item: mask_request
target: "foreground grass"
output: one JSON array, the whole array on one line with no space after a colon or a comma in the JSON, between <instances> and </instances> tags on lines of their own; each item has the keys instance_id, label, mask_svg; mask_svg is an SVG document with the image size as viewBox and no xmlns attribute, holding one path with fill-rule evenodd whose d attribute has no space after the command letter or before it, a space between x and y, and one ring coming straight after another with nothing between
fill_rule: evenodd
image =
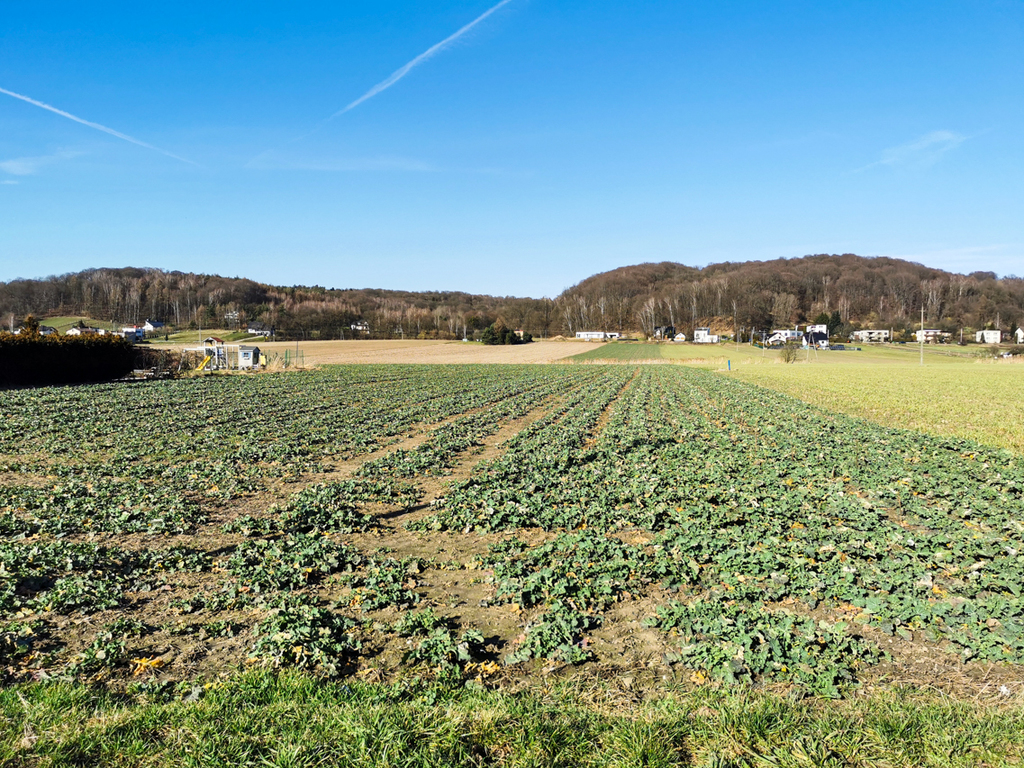
<instances>
[{"instance_id":1,"label":"foreground grass","mask_svg":"<svg viewBox=\"0 0 1024 768\"><path fill-rule=\"evenodd\" d=\"M73 684L38 684L0 690L0 765L12 767L82 765L139 766L712 766L1017 766L1024 754L1024 706L986 706L900 691L835 702L809 700L794 702L770 693L698 691L625 708L598 692L567 687L525 695L412 683L389 686L319 682L305 675L255 672L194 694L195 701L139 695L131 697Z\"/></svg>"}]
</instances>

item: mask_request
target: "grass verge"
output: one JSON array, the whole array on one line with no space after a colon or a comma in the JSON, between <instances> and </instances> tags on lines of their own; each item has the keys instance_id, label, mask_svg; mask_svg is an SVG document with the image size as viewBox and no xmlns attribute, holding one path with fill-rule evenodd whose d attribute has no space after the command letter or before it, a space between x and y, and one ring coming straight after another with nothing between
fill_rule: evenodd
<instances>
[{"instance_id":1,"label":"grass verge","mask_svg":"<svg viewBox=\"0 0 1024 768\"><path fill-rule=\"evenodd\" d=\"M127 695L65 682L0 689L0 764L8 767L86 765L143 766L713 766L717 768L765 766L1018 766L1024 751L1024 708L1017 703L998 706L961 702L900 688L836 702L809 699L797 702L769 692L738 689L671 694L659 700L627 705L602 691L569 686L516 694L417 681L385 686L357 682L327 683L304 674L253 671L226 682L185 692L158 688Z\"/></svg>"}]
</instances>

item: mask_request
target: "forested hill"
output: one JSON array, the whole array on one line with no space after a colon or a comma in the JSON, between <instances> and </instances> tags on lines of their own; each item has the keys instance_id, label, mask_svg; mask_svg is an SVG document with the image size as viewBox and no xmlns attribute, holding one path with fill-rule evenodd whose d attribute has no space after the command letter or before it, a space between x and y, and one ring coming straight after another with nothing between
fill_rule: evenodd
<instances>
[{"instance_id":1,"label":"forested hill","mask_svg":"<svg viewBox=\"0 0 1024 768\"><path fill-rule=\"evenodd\" d=\"M474 295L460 292L413 292L372 289L339 289L316 286L277 287L245 279L137 268L95 269L38 280L18 280L0 284L0 311L4 326L25 316L83 315L126 325L154 318L178 327L241 327L259 320L287 338L352 338L352 325L365 321L375 338L408 337L455 338L484 328L496 321L546 337L587 329L651 332L655 326L670 324L683 331L710 324L716 331L785 327L819 318L824 312L848 327L913 328L924 306L927 325L951 331L996 325L1007 330L1024 323L1024 280L1014 277L999 278L993 273L954 274L897 259L847 256L821 255L762 262L723 263L696 268L670 262L623 267L589 277L552 300Z\"/></svg>"},{"instance_id":2,"label":"forested hill","mask_svg":"<svg viewBox=\"0 0 1024 768\"><path fill-rule=\"evenodd\" d=\"M923 305L927 324L951 331L963 327L979 329L992 324L1007 330L1024 321L1024 279L1011 276L1000 279L992 272L975 272L968 275L950 273L902 260L844 254L749 262L713 264L700 269L668 261L624 267L592 276L564 292L558 299L560 319L565 327L607 326L645 329L668 323L682 329L709 324L717 330L783 328L838 312L838 317L849 327L916 328Z\"/></svg>"},{"instance_id":3,"label":"forested hill","mask_svg":"<svg viewBox=\"0 0 1024 768\"><path fill-rule=\"evenodd\" d=\"M0 284L0 320L4 326L29 314L36 316L79 315L122 324L140 324L150 318L178 328L245 328L248 323L260 322L274 329L281 338L353 338L352 325L367 323L374 338L410 337L461 338L463 333L483 329L501 317L518 329L529 320L536 327L553 327L554 301L475 295L462 292L413 292L377 289L341 289L318 286L274 286L243 279L146 268L101 268L35 280L18 280Z\"/></svg>"}]
</instances>

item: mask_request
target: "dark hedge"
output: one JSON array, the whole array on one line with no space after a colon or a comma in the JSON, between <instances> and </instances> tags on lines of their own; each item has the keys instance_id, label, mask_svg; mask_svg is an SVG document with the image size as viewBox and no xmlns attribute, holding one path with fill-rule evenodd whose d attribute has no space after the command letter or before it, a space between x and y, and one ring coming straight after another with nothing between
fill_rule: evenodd
<instances>
[{"instance_id":1,"label":"dark hedge","mask_svg":"<svg viewBox=\"0 0 1024 768\"><path fill-rule=\"evenodd\" d=\"M68 336L0 333L0 386L18 386L48 384L61 384L106 381L123 377L133 369L136 354L133 345L121 337L105 335Z\"/></svg>"}]
</instances>

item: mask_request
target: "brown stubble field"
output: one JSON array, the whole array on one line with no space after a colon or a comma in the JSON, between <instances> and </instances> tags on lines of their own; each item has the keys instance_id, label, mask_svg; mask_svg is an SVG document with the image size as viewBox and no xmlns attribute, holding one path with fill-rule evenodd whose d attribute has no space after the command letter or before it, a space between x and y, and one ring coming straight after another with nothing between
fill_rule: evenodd
<instances>
[{"instance_id":1,"label":"brown stubble field","mask_svg":"<svg viewBox=\"0 0 1024 768\"><path fill-rule=\"evenodd\" d=\"M535 341L529 344L509 346L487 346L473 342L418 340L340 340L292 342L265 342L255 339L244 343L257 344L265 355L283 357L286 351L293 356L298 349L307 365L352 364L542 364L556 362L601 345L570 341Z\"/></svg>"}]
</instances>

